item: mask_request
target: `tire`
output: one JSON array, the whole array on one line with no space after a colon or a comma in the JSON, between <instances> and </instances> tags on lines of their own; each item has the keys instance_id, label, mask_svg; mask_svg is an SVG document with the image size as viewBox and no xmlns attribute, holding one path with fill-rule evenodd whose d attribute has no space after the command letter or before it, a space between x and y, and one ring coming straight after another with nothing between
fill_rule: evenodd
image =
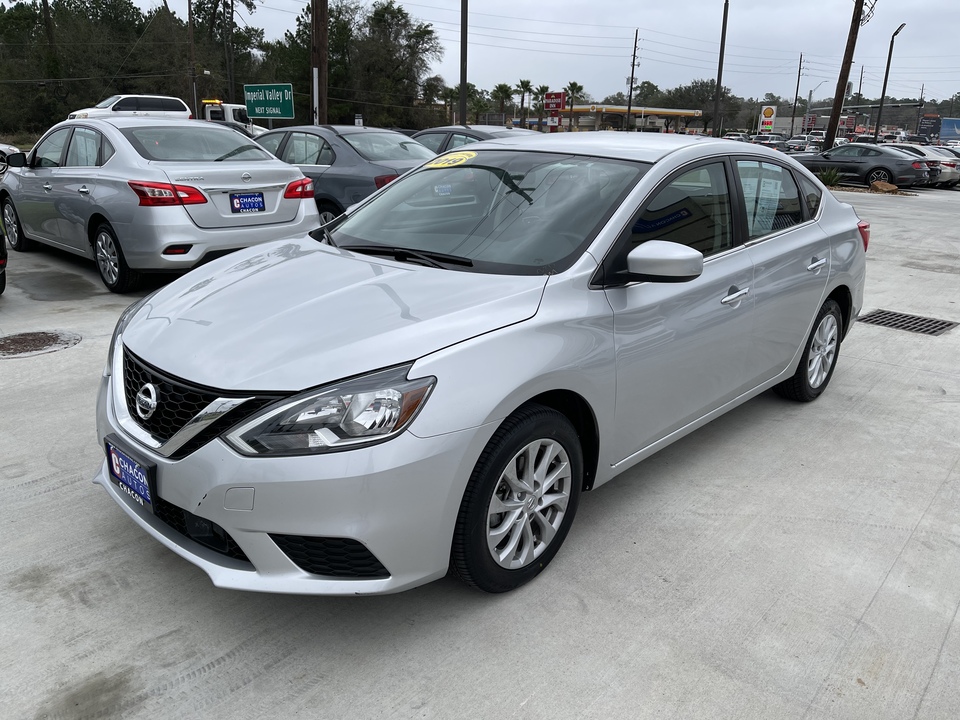
<instances>
[{"instance_id":1,"label":"tire","mask_svg":"<svg viewBox=\"0 0 960 720\"><path fill-rule=\"evenodd\" d=\"M472 474L463 497L456 524L451 553L451 570L467 585L491 593L507 592L535 578L556 555L568 532L577 510L583 479L582 451L576 431L565 415L541 405L531 404L523 407L504 421L484 449ZM537 475L547 475L549 482L541 483L528 471L531 461Z\"/></svg>"},{"instance_id":2,"label":"tire","mask_svg":"<svg viewBox=\"0 0 960 720\"><path fill-rule=\"evenodd\" d=\"M93 250L99 273L102 280L107 289L115 293L126 293L134 290L139 286L141 278L140 273L129 268L125 260L121 247L111 226L107 223L103 223L98 226L93 239Z\"/></svg>"},{"instance_id":3,"label":"tire","mask_svg":"<svg viewBox=\"0 0 960 720\"><path fill-rule=\"evenodd\" d=\"M319 201L317 204L321 225L326 224L342 214L342 211L335 205L327 201Z\"/></svg>"},{"instance_id":4,"label":"tire","mask_svg":"<svg viewBox=\"0 0 960 720\"><path fill-rule=\"evenodd\" d=\"M828 299L822 306L818 313L797 369L793 377L774 386L774 391L782 397L802 402L810 402L821 395L831 380L839 354L842 332L842 316L839 306L835 301Z\"/></svg>"},{"instance_id":5,"label":"tire","mask_svg":"<svg viewBox=\"0 0 960 720\"><path fill-rule=\"evenodd\" d=\"M5 289L6 285L6 271L0 273L0 295L2 295Z\"/></svg>"},{"instance_id":6,"label":"tire","mask_svg":"<svg viewBox=\"0 0 960 720\"><path fill-rule=\"evenodd\" d=\"M2 175L8 170L7 155L3 151L0 151L0 177L4 176Z\"/></svg>"},{"instance_id":7,"label":"tire","mask_svg":"<svg viewBox=\"0 0 960 720\"><path fill-rule=\"evenodd\" d=\"M6 231L7 239L11 248L17 251L22 252L29 251L34 243L25 237L19 218L12 201L10 198L5 198L2 204L2 214L4 227Z\"/></svg>"},{"instance_id":8,"label":"tire","mask_svg":"<svg viewBox=\"0 0 960 720\"><path fill-rule=\"evenodd\" d=\"M889 171L883 168L875 168L867 173L866 178L866 183L869 187L874 182L882 182L891 183L891 175Z\"/></svg>"}]
</instances>

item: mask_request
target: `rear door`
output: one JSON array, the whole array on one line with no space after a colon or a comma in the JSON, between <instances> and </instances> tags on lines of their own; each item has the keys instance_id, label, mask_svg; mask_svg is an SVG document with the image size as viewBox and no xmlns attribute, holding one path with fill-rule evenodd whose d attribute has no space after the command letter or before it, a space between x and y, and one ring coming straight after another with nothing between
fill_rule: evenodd
<instances>
[{"instance_id":1,"label":"rear door","mask_svg":"<svg viewBox=\"0 0 960 720\"><path fill-rule=\"evenodd\" d=\"M55 191L59 217L60 233L63 243L76 250L87 251L90 246L87 234L88 221L92 212L100 161L101 149L105 141L101 133L94 129L80 126L76 127L70 140L63 166L55 171Z\"/></svg>"}]
</instances>

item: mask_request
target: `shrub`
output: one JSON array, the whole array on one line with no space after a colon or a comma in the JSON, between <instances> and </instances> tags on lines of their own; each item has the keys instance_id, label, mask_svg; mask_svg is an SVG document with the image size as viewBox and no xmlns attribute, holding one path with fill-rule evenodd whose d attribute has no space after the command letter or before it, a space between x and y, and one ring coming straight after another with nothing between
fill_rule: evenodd
<instances>
[{"instance_id":1,"label":"shrub","mask_svg":"<svg viewBox=\"0 0 960 720\"><path fill-rule=\"evenodd\" d=\"M829 187L838 185L840 181L840 173L835 169L827 169L816 173L816 175L823 184Z\"/></svg>"}]
</instances>

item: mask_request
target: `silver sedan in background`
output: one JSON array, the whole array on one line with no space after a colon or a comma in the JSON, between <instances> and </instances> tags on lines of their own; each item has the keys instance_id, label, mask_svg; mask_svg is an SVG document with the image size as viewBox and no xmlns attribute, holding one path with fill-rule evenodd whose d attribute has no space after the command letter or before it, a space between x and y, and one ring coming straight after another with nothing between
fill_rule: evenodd
<instances>
[{"instance_id":1,"label":"silver sedan in background","mask_svg":"<svg viewBox=\"0 0 960 720\"><path fill-rule=\"evenodd\" d=\"M99 394L96 424L105 459L95 479L144 531L206 572L217 586L271 592L347 595L396 592L439 578L451 569L468 584L489 592L508 591L537 576L556 555L573 522L581 492L597 488L644 458L769 388L798 402L817 399L831 380L843 340L862 308L869 226L791 157L759 146L683 136L589 132L486 141L430 160L308 236L241 251L196 270L130 307L117 324Z\"/></svg>"},{"instance_id":2,"label":"silver sedan in background","mask_svg":"<svg viewBox=\"0 0 960 720\"><path fill-rule=\"evenodd\" d=\"M233 130L197 121L130 117L66 121L51 128L28 154L14 153L6 158L10 166L0 182L0 205L10 244L16 250L27 250L34 240L94 259L106 288L119 293L136 289L142 272L183 271L216 257L252 245L306 233L320 224L313 198L312 181Z\"/></svg>"}]
</instances>

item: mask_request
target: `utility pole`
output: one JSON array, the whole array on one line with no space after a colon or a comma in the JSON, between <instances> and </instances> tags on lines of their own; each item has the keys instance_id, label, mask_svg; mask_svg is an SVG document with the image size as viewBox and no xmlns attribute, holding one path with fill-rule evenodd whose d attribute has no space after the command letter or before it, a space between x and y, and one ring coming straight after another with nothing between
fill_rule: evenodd
<instances>
[{"instance_id":1,"label":"utility pole","mask_svg":"<svg viewBox=\"0 0 960 720\"><path fill-rule=\"evenodd\" d=\"M328 0L312 0L311 15L311 51L313 115L312 120L313 125L327 124L327 114L328 39Z\"/></svg>"},{"instance_id":2,"label":"utility pole","mask_svg":"<svg viewBox=\"0 0 960 720\"><path fill-rule=\"evenodd\" d=\"M856 46L860 26L868 21L870 16L863 18L864 0L854 0L854 9L844 55L834 97L834 101L824 141L824 150L826 151L832 148L836 135L842 110L845 92Z\"/></svg>"},{"instance_id":3,"label":"utility pole","mask_svg":"<svg viewBox=\"0 0 960 720\"><path fill-rule=\"evenodd\" d=\"M729 0L724 0L724 7L720 48L719 60L714 103L713 120L714 124L712 136L719 137L719 133L720 121L719 117L720 109L720 101L722 90L722 72L723 68L729 4Z\"/></svg>"},{"instance_id":4,"label":"utility pole","mask_svg":"<svg viewBox=\"0 0 960 720\"><path fill-rule=\"evenodd\" d=\"M921 117L923 113L923 103L925 88L925 84L922 84L920 96L920 105L918 108L917 115L916 134L919 134L920 131Z\"/></svg>"},{"instance_id":5,"label":"utility pole","mask_svg":"<svg viewBox=\"0 0 960 720\"><path fill-rule=\"evenodd\" d=\"M458 119L459 124L467 124L467 52L468 30L468 0L461 0L461 28L460 47L461 51L460 56L460 83Z\"/></svg>"},{"instance_id":6,"label":"utility pole","mask_svg":"<svg viewBox=\"0 0 960 720\"><path fill-rule=\"evenodd\" d=\"M791 119L790 137L794 136L794 125L799 96L799 90L801 79L803 56L801 52L799 61L798 70L797 82L795 94L795 101L793 105L793 109Z\"/></svg>"},{"instance_id":7,"label":"utility pole","mask_svg":"<svg viewBox=\"0 0 960 720\"><path fill-rule=\"evenodd\" d=\"M631 65L631 72L629 81L627 110L626 117L625 130L629 132L631 123L632 103L632 96L635 79L636 58L638 37L638 29L635 29L635 35Z\"/></svg>"},{"instance_id":8,"label":"utility pole","mask_svg":"<svg viewBox=\"0 0 960 720\"><path fill-rule=\"evenodd\" d=\"M192 8L193 0L188 0L188 29L189 47L190 75L192 91L193 106L193 116L199 119L196 77L195 43L194 45L194 22Z\"/></svg>"},{"instance_id":9,"label":"utility pole","mask_svg":"<svg viewBox=\"0 0 960 720\"><path fill-rule=\"evenodd\" d=\"M874 134L874 141L878 140L884 103L893 51L896 36L904 29L907 23L902 23L892 35L890 40L887 63L883 82Z\"/></svg>"}]
</instances>

